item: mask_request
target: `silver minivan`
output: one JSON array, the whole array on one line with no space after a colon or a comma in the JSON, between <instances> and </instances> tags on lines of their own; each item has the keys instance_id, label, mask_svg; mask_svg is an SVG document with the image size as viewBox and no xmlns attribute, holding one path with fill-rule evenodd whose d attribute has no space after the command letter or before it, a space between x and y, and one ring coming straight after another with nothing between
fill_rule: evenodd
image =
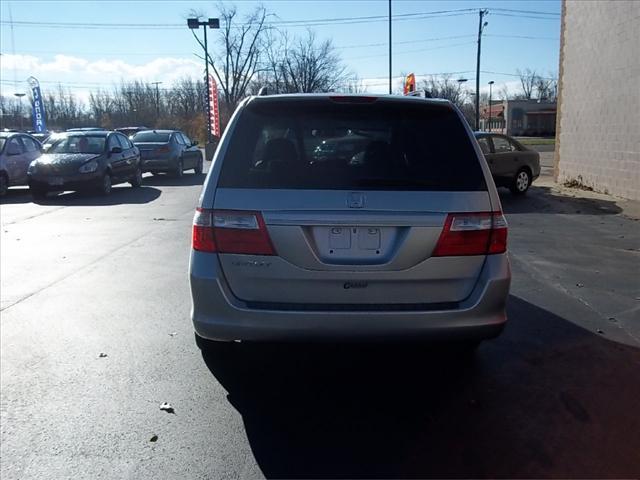
<instances>
[{"instance_id":1,"label":"silver minivan","mask_svg":"<svg viewBox=\"0 0 640 480\"><path fill-rule=\"evenodd\" d=\"M492 177L474 136L458 110L447 101L395 96L321 95L298 94L249 97L237 108L222 138L206 180L194 218L190 264L190 281L193 304L192 317L199 346L207 345L206 340L365 339L418 338L477 341L499 335L506 321L505 305L512 276L506 251L507 227Z\"/></svg>"}]
</instances>

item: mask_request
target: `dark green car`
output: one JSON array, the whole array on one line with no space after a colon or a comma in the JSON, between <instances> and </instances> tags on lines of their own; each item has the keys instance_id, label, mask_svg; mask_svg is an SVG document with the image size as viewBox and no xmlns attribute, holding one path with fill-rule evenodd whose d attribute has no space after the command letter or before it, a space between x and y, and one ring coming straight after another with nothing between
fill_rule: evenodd
<instances>
[{"instance_id":1,"label":"dark green car","mask_svg":"<svg viewBox=\"0 0 640 480\"><path fill-rule=\"evenodd\" d=\"M540 160L539 153L524 146L516 140L506 135L480 132L475 132L475 136L485 157L497 187L503 186L510 189L513 194L521 195L526 193L533 181L540 176Z\"/></svg>"}]
</instances>

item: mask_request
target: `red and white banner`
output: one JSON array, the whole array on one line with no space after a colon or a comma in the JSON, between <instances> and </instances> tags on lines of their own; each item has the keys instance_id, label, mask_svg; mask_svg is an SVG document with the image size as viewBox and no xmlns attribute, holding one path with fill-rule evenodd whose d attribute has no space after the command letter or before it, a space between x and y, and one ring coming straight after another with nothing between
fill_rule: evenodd
<instances>
[{"instance_id":1,"label":"red and white banner","mask_svg":"<svg viewBox=\"0 0 640 480\"><path fill-rule=\"evenodd\" d=\"M210 116L211 134L216 137L220 138L220 122L219 111L218 92L217 85L215 79L212 75L209 75L209 80L208 84L209 92L209 106Z\"/></svg>"}]
</instances>

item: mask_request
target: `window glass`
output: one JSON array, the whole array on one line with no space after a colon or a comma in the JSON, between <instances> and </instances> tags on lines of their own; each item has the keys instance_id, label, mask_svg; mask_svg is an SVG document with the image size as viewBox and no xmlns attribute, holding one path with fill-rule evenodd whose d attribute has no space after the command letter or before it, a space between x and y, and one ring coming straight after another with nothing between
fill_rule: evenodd
<instances>
[{"instance_id":1,"label":"window glass","mask_svg":"<svg viewBox=\"0 0 640 480\"><path fill-rule=\"evenodd\" d=\"M132 147L130 143L127 138L123 135L118 134L116 136L119 142L119 143L123 150L127 150L131 148Z\"/></svg>"},{"instance_id":2,"label":"window glass","mask_svg":"<svg viewBox=\"0 0 640 480\"><path fill-rule=\"evenodd\" d=\"M191 146L192 142L190 138L185 135L184 133L180 132L180 136L181 136L185 145L190 146Z\"/></svg>"},{"instance_id":3,"label":"window glass","mask_svg":"<svg viewBox=\"0 0 640 480\"><path fill-rule=\"evenodd\" d=\"M117 135L113 134L109 137L108 144L108 150L110 151L115 147L121 147L121 146L118 140Z\"/></svg>"},{"instance_id":4,"label":"window glass","mask_svg":"<svg viewBox=\"0 0 640 480\"><path fill-rule=\"evenodd\" d=\"M17 137L12 137L9 141L7 147L7 154L12 155L18 155L24 152L24 148L23 148L22 144Z\"/></svg>"},{"instance_id":5,"label":"window glass","mask_svg":"<svg viewBox=\"0 0 640 480\"><path fill-rule=\"evenodd\" d=\"M494 148L496 153L503 153L512 151L512 146L510 142L506 138L502 137L495 136L491 139L493 140Z\"/></svg>"},{"instance_id":6,"label":"window glass","mask_svg":"<svg viewBox=\"0 0 640 480\"><path fill-rule=\"evenodd\" d=\"M133 136L132 141L135 143L168 143L169 141L170 133L164 133L152 131L144 131L138 133Z\"/></svg>"},{"instance_id":7,"label":"window glass","mask_svg":"<svg viewBox=\"0 0 640 480\"><path fill-rule=\"evenodd\" d=\"M481 168L469 137L459 117L451 110L438 106L398 103L382 103L378 105L330 104L315 101L290 103L271 102L247 107L243 112L223 163L219 186L241 188L259 188L401 190L481 190L486 188Z\"/></svg>"},{"instance_id":8,"label":"window glass","mask_svg":"<svg viewBox=\"0 0 640 480\"><path fill-rule=\"evenodd\" d=\"M490 154L490 150L489 141L487 137L478 137L477 140L482 151L485 155Z\"/></svg>"},{"instance_id":9,"label":"window glass","mask_svg":"<svg viewBox=\"0 0 640 480\"><path fill-rule=\"evenodd\" d=\"M186 145L186 143L183 137L180 132L175 132L174 135L175 138L177 143L182 145Z\"/></svg>"},{"instance_id":10,"label":"window glass","mask_svg":"<svg viewBox=\"0 0 640 480\"><path fill-rule=\"evenodd\" d=\"M27 152L35 152L40 150L39 144L35 141L28 137L21 137L22 142L25 148L26 153Z\"/></svg>"}]
</instances>

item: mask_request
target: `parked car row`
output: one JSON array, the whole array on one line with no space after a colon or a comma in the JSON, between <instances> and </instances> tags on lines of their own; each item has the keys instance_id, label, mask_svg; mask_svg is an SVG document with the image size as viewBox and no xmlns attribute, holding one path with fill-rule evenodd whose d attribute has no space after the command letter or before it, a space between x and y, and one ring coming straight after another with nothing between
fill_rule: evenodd
<instances>
[{"instance_id":1,"label":"parked car row","mask_svg":"<svg viewBox=\"0 0 640 480\"><path fill-rule=\"evenodd\" d=\"M43 144L29 134L18 132L0 132L0 195L5 195L9 186L28 185L34 198L42 198L52 191L77 190L93 190L105 195L109 194L113 185L128 182L135 188L141 185L143 172L150 172L154 174L167 173L180 178L184 171L192 169L197 175L203 172L203 160L201 151L197 147L197 142L192 141L178 130L151 130L138 132L129 139L123 133L95 128L80 128L50 135Z\"/></svg>"}]
</instances>

